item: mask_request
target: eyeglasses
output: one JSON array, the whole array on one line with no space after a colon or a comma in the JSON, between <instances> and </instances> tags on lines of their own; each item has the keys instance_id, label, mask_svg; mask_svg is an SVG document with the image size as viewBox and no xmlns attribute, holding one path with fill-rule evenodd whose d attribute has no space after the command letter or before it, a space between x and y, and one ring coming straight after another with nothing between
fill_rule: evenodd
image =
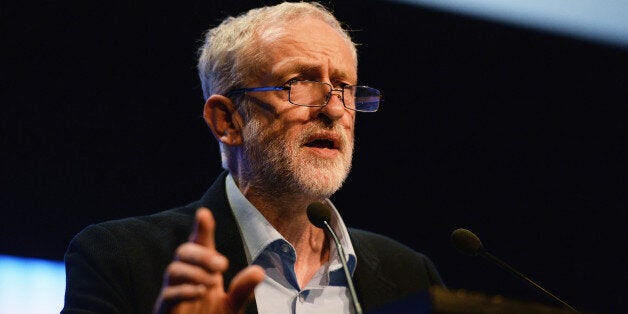
<instances>
[{"instance_id":1,"label":"eyeglasses","mask_svg":"<svg viewBox=\"0 0 628 314\"><path fill-rule=\"evenodd\" d=\"M381 94L379 90L366 86L346 85L340 88L334 89L332 85L324 82L304 80L293 80L282 86L270 86L251 88L236 89L228 93L227 97L237 94L249 92L259 92L288 90L288 101L294 105L310 107L323 107L328 104L334 91L338 92L341 100L345 108L356 111L363 112L377 112L381 98Z\"/></svg>"}]
</instances>

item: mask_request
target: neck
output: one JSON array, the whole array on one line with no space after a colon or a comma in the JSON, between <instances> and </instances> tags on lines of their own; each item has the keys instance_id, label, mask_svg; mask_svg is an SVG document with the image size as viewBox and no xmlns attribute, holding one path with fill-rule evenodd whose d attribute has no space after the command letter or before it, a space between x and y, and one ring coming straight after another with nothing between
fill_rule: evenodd
<instances>
[{"instance_id":1,"label":"neck","mask_svg":"<svg viewBox=\"0 0 628 314\"><path fill-rule=\"evenodd\" d=\"M321 201L321 199L301 196L297 197L282 197L270 196L265 193L257 193L255 188L242 184L238 184L239 188L243 194L258 210L265 218L296 250L295 272L300 286L305 286L322 266L328 262L330 253L330 240L323 229L317 227L311 224L307 216L307 208L310 203L317 201Z\"/></svg>"}]
</instances>

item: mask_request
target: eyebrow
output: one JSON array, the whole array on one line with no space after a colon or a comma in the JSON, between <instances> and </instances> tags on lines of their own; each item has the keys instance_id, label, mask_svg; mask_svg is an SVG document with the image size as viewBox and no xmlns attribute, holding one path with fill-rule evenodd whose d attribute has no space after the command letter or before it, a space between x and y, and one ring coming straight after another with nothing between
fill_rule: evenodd
<instances>
[{"instance_id":1,"label":"eyebrow","mask_svg":"<svg viewBox=\"0 0 628 314\"><path fill-rule=\"evenodd\" d=\"M293 74L302 74L306 76L320 78L322 75L322 69L319 63L311 62L306 62L298 61L296 62L283 64L286 66L279 69L281 69L279 73L280 75ZM347 73L336 68L333 68L330 74L330 79L340 81L347 80L351 77Z\"/></svg>"}]
</instances>

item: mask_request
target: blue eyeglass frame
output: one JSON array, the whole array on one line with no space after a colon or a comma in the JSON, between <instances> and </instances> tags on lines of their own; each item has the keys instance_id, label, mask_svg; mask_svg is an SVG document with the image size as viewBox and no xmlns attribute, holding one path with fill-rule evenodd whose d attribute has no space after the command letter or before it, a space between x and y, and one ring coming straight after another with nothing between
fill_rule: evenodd
<instances>
[{"instance_id":1,"label":"blue eyeglass frame","mask_svg":"<svg viewBox=\"0 0 628 314\"><path fill-rule=\"evenodd\" d=\"M287 86L264 86L266 87L247 88L243 88L234 90L230 92L225 96L229 97L234 94L238 94L248 92L256 92L275 91L286 90L290 90L291 87Z\"/></svg>"},{"instance_id":2,"label":"blue eyeglass frame","mask_svg":"<svg viewBox=\"0 0 628 314\"><path fill-rule=\"evenodd\" d=\"M344 101L344 91L345 87L338 89L333 88L329 83L319 81L303 80L297 80L303 82L312 82L319 83L327 85L331 87L330 95L327 99L325 105L308 105L296 104L289 100L290 103L297 106L310 107L325 107L329 102L331 98L331 94L335 91L341 92L341 100L344 107L350 110L361 112L376 112L377 108L373 111L361 110L356 109L347 107ZM231 91L225 96L230 97L235 94L250 92L280 91L285 90L290 92L291 86L265 86L261 87L247 88L242 88ZM373 87L354 85L350 85L352 86L369 88L378 91L380 99L377 101L381 103L381 92ZM379 108L379 103L377 107Z\"/></svg>"}]
</instances>

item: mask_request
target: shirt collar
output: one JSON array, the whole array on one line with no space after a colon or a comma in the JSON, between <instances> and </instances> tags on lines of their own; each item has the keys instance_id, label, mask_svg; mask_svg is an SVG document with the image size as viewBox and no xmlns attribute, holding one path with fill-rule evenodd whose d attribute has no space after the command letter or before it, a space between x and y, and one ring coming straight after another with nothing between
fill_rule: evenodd
<instances>
[{"instance_id":1,"label":"shirt collar","mask_svg":"<svg viewBox=\"0 0 628 314\"><path fill-rule=\"evenodd\" d=\"M249 201L243 195L235 183L231 173L226 176L226 188L228 200L240 229L240 233L244 241L244 246L248 264L250 264L272 243L277 240L285 240L281 235ZM328 198L324 202L331 210L331 220L330 225L336 234L345 252L347 263L351 272L355 271L356 261L355 253L348 234L348 231L338 211ZM331 258L330 271L342 267L334 245L332 252L336 253Z\"/></svg>"}]
</instances>

